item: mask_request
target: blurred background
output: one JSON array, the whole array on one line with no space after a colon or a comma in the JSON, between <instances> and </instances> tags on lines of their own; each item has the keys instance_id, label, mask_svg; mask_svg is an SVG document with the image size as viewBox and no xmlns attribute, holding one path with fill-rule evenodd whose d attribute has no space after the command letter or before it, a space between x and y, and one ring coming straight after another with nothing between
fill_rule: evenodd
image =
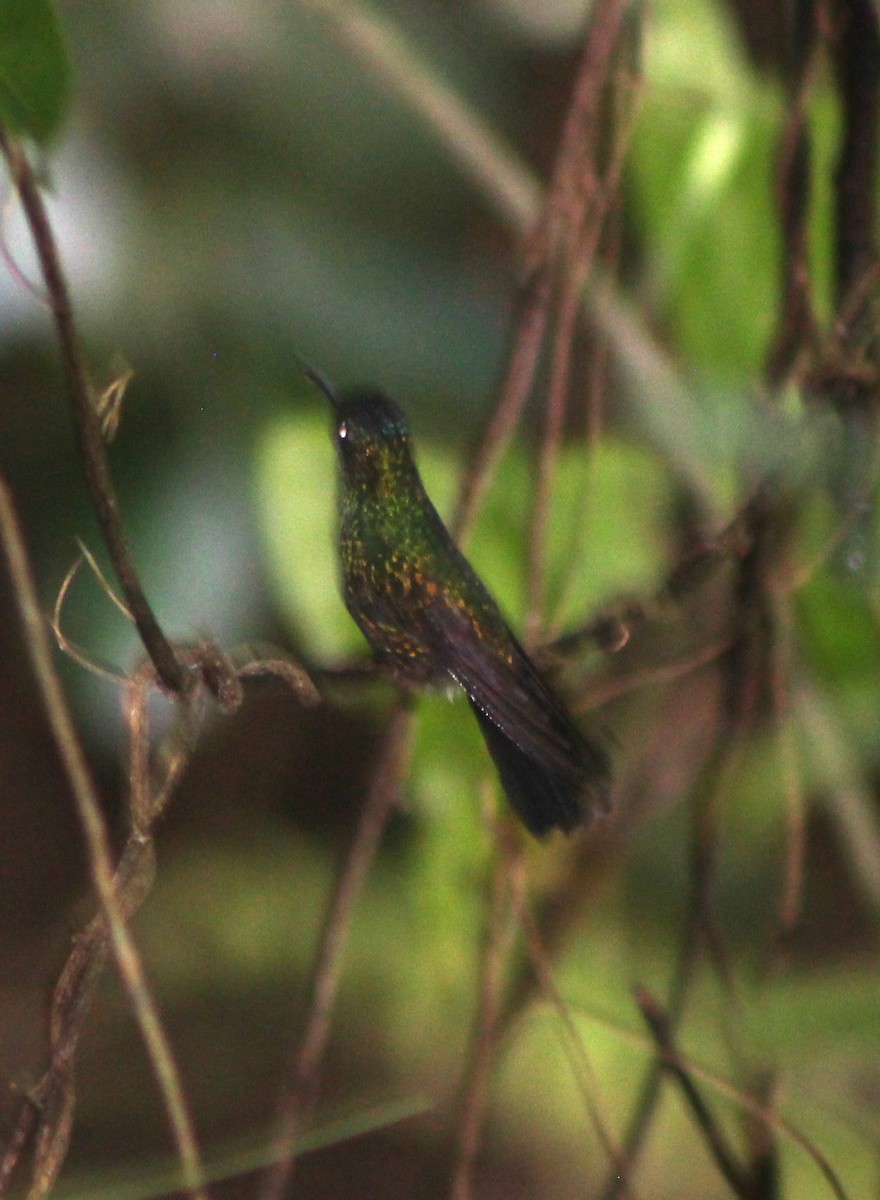
<instances>
[{"instance_id":1,"label":"blurred background","mask_svg":"<svg viewBox=\"0 0 880 1200\"><path fill-rule=\"evenodd\" d=\"M632 994L638 983L665 997L675 981L693 886L696 807L715 805L712 904L728 970L695 969L679 1038L683 1050L740 1096L761 1091L830 1160L853 1197L879 1194L880 1102L877 609L874 519L860 521L848 562L810 575L793 608L793 744L806 832L801 912L780 959L774 945L791 823L791 781L772 720L756 729L731 779L706 789L725 709L725 677L705 648L724 643L737 596L726 566L671 604L652 606L691 538L718 534L768 470L781 472L797 535L784 551L800 564L820 562L841 519L827 442L794 437L800 402L792 385L770 418L759 386L778 324L781 246L774 196L779 140L791 107L784 13L742 0L659 0L639 18L640 89L616 218L617 280L594 317L611 350L601 440L587 456L576 402L554 489L546 630L557 635L581 627L622 600L649 605L648 619L619 657L581 646L558 676L579 709L605 698L591 718L615 756L615 816L592 836L526 847L528 886L565 1004L590 1062L586 1091L555 1011L521 959L512 974L509 1019L493 1068L477 1176L481 1196L608 1196L609 1161L589 1116L592 1104L622 1140L654 1054ZM136 562L162 625L173 637L280 647L314 667L350 661L365 649L337 594L333 522L334 464L326 406L300 373L304 359L341 384L377 383L406 407L431 493L446 514L503 378L523 243L494 199L459 167L432 129L340 34L332 5L271 0L80 0L56 5L74 66L70 115L40 169L95 384L134 370L110 457ZM134 925L170 1029L207 1158L232 1193L254 1191L238 1155L265 1149L283 1065L303 1026L320 926L365 798L393 698L387 684L342 683L309 711L279 685L253 687L235 715L211 719L158 833L158 881ZM473 1030L490 904L492 774L466 708L432 695L419 702L411 768L354 918L317 1116L318 1148L302 1157L291 1195L397 1197L447 1194L455 1103ZM80 832L34 689L5 575L0 630L0 1074L10 1082L0 1134L14 1127L20 1095L45 1070L47 1004L74 932L92 912ZM552 167L591 8L581 0L421 0L368 10L510 147L524 178L544 183ZM106 564L82 476L49 312L13 271L0 270L0 464L15 494L48 611L82 540ZM123 994L109 971L80 1047L78 1111L65 1185L81 1194L161 1195L173 1156L151 1073ZM526 612L527 534L541 417L537 395L479 517L472 558L518 629ZM716 1165L676 1090L666 1086L639 1160L632 1195L668 1197L727 1195ZM811 207L808 256L819 319L833 308L833 179L842 122L833 69L820 59L809 97ZM66 659L60 664L113 827L122 840L127 748L118 687ZM64 631L92 659L126 672L141 654L135 634L87 571L79 574L63 610ZM826 1197L830 1185L791 1134L777 1128L778 1180L760 1196ZM751 1145L744 1106L703 1081L724 1128L745 1156ZM38 277L23 221L10 201L4 215L7 251L30 280Z\"/></svg>"}]
</instances>

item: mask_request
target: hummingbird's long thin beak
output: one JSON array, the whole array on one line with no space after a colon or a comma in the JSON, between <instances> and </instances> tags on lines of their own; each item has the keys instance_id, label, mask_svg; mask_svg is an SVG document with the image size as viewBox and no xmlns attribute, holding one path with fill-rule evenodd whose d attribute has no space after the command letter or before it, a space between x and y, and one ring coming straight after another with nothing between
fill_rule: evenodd
<instances>
[{"instance_id":1,"label":"hummingbird's long thin beak","mask_svg":"<svg viewBox=\"0 0 880 1200\"><path fill-rule=\"evenodd\" d=\"M304 364L304 374L310 380L319 388L338 411L341 406L342 400L339 391L331 381L322 373L309 365Z\"/></svg>"}]
</instances>

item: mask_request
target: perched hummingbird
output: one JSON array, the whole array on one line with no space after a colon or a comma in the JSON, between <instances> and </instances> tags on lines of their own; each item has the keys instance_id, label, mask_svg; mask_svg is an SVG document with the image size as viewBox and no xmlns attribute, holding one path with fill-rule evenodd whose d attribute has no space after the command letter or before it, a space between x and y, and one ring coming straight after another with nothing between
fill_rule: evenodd
<instances>
[{"instance_id":1,"label":"perched hummingbird","mask_svg":"<svg viewBox=\"0 0 880 1200\"><path fill-rule=\"evenodd\" d=\"M341 395L318 371L307 371L335 408L335 438L340 468L340 553L345 604L376 655L402 682L429 683L451 677L466 693L510 803L528 829L538 837L557 827L569 832L608 807L610 768L606 752L583 736L509 628L493 598L453 540L427 494L415 464L408 425L400 408L381 392L365 390Z\"/></svg>"}]
</instances>

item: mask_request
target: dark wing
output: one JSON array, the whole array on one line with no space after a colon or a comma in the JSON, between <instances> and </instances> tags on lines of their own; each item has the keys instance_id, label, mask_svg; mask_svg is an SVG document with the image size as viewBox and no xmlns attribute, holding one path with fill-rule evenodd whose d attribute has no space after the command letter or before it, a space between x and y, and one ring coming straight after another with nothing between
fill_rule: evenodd
<instances>
[{"instance_id":1,"label":"dark wing","mask_svg":"<svg viewBox=\"0 0 880 1200\"><path fill-rule=\"evenodd\" d=\"M606 752L579 732L557 697L503 621L493 601L480 585L483 606L473 615L442 596L435 597L419 614L420 635L466 691L510 802L530 830L538 836L557 826L568 832L609 806L610 766Z\"/></svg>"}]
</instances>

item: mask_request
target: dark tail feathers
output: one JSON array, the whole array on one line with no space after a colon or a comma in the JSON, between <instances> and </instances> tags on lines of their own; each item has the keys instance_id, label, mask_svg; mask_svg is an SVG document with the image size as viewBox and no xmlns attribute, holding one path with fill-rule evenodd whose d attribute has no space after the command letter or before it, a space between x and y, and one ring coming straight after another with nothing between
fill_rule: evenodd
<instances>
[{"instance_id":1,"label":"dark tail feathers","mask_svg":"<svg viewBox=\"0 0 880 1200\"><path fill-rule=\"evenodd\" d=\"M585 740L572 728L571 733L577 740L573 742L570 763L565 765L540 759L525 752L500 729L472 699L471 705L509 802L530 832L539 837L558 827L567 833L588 822L596 813L607 809L610 780L609 762L604 752Z\"/></svg>"}]
</instances>

